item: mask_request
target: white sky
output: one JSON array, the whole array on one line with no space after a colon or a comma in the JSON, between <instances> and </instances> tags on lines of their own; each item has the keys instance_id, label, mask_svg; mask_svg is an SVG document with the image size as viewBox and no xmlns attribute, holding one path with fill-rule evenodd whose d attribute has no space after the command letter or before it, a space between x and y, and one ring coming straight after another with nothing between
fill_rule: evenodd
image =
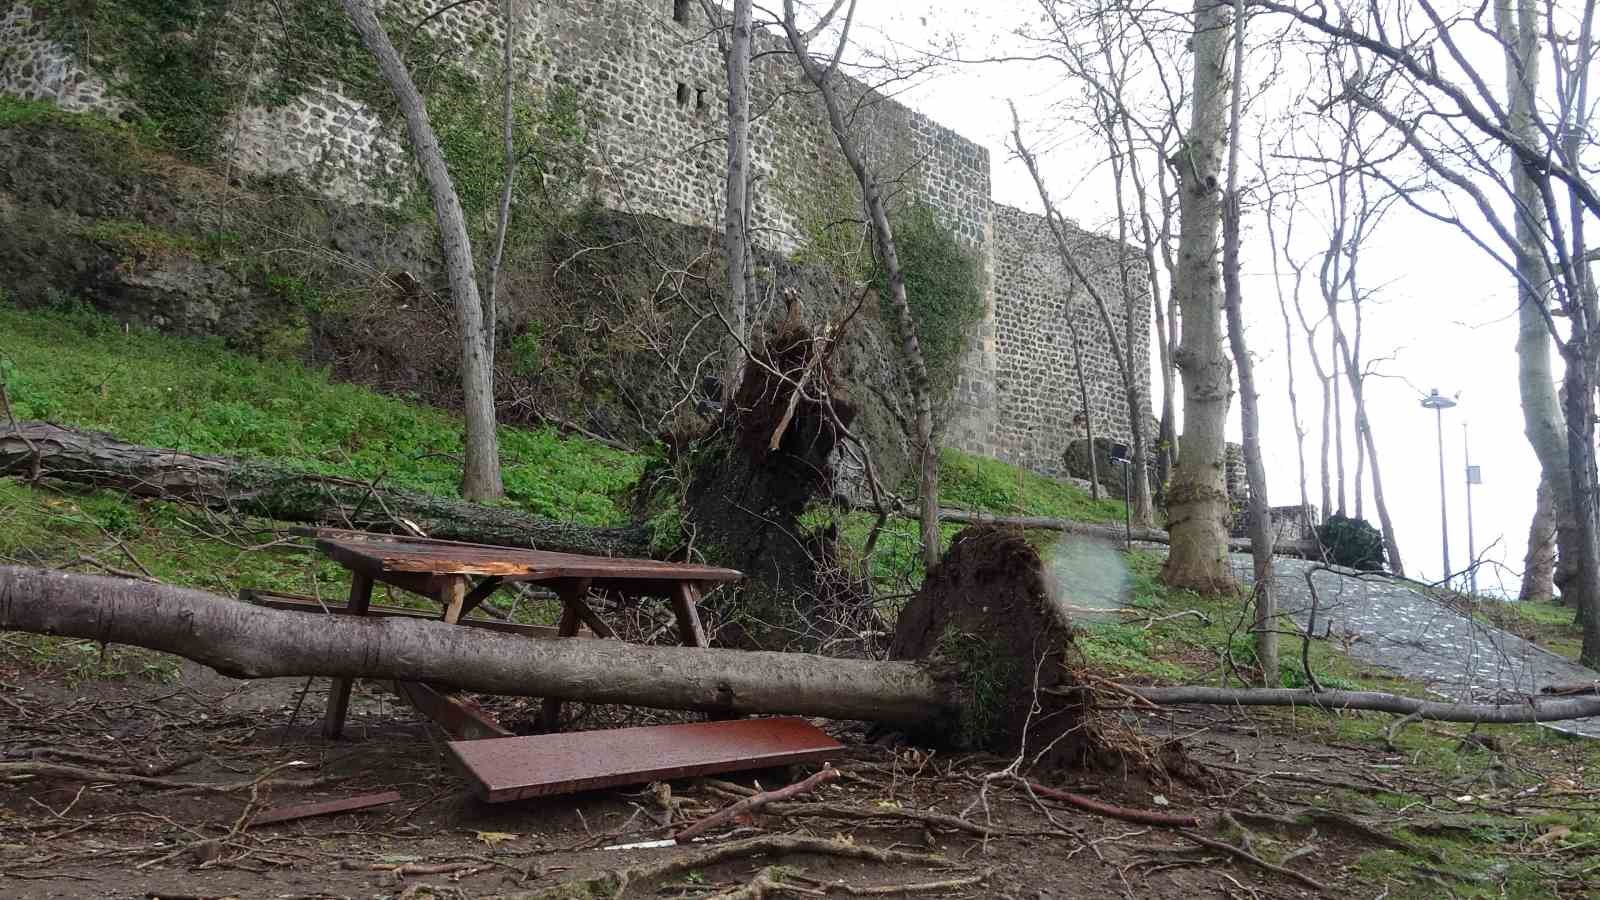
<instances>
[{"instance_id":1,"label":"white sky","mask_svg":"<svg viewBox=\"0 0 1600 900\"><path fill-rule=\"evenodd\" d=\"M1362 281L1383 291L1366 305L1364 358L1389 358L1367 382L1368 406L1379 450L1386 494L1409 575L1431 578L1441 575L1439 465L1434 416L1418 404L1431 387L1458 397L1461 405L1443 415L1452 566L1458 570L1468 561L1462 425L1470 427L1472 463L1482 466L1485 483L1472 489L1478 554L1508 567L1480 571L1480 590L1501 586L1515 596L1538 479L1538 465L1523 435L1515 366L1515 291L1511 277L1459 234L1403 208L1389 214L1362 259ZM1009 150L1007 99L1016 101L1035 146L1059 209L1088 228L1104 228L1113 219L1109 171L1095 167L1099 149L1050 122L1049 105L1076 92L1052 63L1010 63L946 69L906 90L899 98L991 150L996 201L1036 211L1043 209L1026 171ZM1246 218L1244 240L1244 296L1248 343L1256 356L1271 502L1280 505L1299 501L1294 430L1289 412L1284 336L1263 222ZM938 0L912 5L869 1L860 6L856 39L868 45L925 40L930 33L960 32L969 58L1020 47L1013 35L1035 6L1030 0L994 0L991 4ZM1296 325L1296 381L1306 439L1309 497L1317 504L1320 394ZM1355 437L1347 401L1346 469L1353 479ZM1306 287L1307 315L1319 304L1313 266ZM1302 216L1297 231L1318 232L1321 225ZM1238 398L1231 414L1232 439L1238 440ZM1364 516L1377 525L1376 511L1369 499ZM1484 69L1500 78L1497 64Z\"/></svg>"}]
</instances>

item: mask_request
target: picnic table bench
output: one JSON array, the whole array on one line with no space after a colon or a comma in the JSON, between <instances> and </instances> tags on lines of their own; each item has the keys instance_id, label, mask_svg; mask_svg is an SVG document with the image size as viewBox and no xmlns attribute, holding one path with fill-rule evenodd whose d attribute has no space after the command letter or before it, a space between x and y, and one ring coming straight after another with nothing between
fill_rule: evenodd
<instances>
[{"instance_id":1,"label":"picnic table bench","mask_svg":"<svg viewBox=\"0 0 1600 900\"><path fill-rule=\"evenodd\" d=\"M245 600L274 608L368 616L430 617L428 613L396 607L372 607L371 598L375 582L430 598L443 606L442 621L542 638L576 637L584 626L598 638L616 638L615 632L586 602L591 590L625 596L659 596L671 599L681 640L686 646L708 646L696 606L704 589L744 577L732 569L636 559L603 558L535 550L328 529L302 529L297 532L313 538L317 549L353 573L349 599L341 605L263 590L246 590ZM518 738L466 699L422 682L395 681L392 690L457 740L447 743L451 759L484 801L499 802L644 781L822 761L841 751L839 743L809 722L791 717L704 722L560 734L560 701L546 698L540 715L544 734ZM520 582L550 587L563 604L557 628L468 618L497 588ZM322 724L329 738L340 736L347 711L352 679L335 679Z\"/></svg>"},{"instance_id":2,"label":"picnic table bench","mask_svg":"<svg viewBox=\"0 0 1600 900\"><path fill-rule=\"evenodd\" d=\"M381 583L440 602L443 622L457 624L499 588L516 583L538 584L554 590L563 606L555 637L576 637L582 625L601 638L615 638L615 632L586 602L591 589L628 597L666 597L672 602L680 638L685 646L709 646L696 606L704 590L743 578L741 572L719 567L638 559L594 557L575 554L332 529L307 529L299 532L312 538L318 550L353 573L348 602L338 612L353 615L368 615L374 583ZM353 679L339 678L330 692L322 730L328 738L341 735ZM316 609L305 601L257 592L255 602L280 608ZM546 731L559 727L560 701L547 699L541 717Z\"/></svg>"}]
</instances>

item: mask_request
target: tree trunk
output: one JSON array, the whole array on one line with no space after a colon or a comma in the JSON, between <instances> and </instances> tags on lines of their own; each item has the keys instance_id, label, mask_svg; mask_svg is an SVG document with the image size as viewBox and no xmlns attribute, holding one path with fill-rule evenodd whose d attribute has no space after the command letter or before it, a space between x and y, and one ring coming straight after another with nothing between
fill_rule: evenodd
<instances>
[{"instance_id":1,"label":"tree trunk","mask_svg":"<svg viewBox=\"0 0 1600 900\"><path fill-rule=\"evenodd\" d=\"M1554 573L1556 557L1554 495L1548 480L1542 478L1537 492L1536 507L1530 526L1519 600L1524 601L1550 602L1555 600Z\"/></svg>"},{"instance_id":2,"label":"tree trunk","mask_svg":"<svg viewBox=\"0 0 1600 900\"><path fill-rule=\"evenodd\" d=\"M1085 372L1082 361L1082 350L1080 334L1077 328L1073 311L1070 307L1065 311L1065 319L1072 343L1074 365L1079 388L1086 445L1089 450L1088 456L1090 472L1091 499L1098 501L1100 498L1101 486L1098 479L1098 454L1095 450L1094 437L1093 417Z\"/></svg>"},{"instance_id":3,"label":"tree trunk","mask_svg":"<svg viewBox=\"0 0 1600 900\"><path fill-rule=\"evenodd\" d=\"M751 206L749 195L750 177L749 133L750 129L750 76L752 33L752 0L734 0L730 40L727 46L726 63L728 86L728 156L725 201L725 231L724 240L730 287L729 334L724 340L724 402L731 400L741 381L745 345L749 339L749 312L754 292L754 280L750 226L746 216Z\"/></svg>"},{"instance_id":4,"label":"tree trunk","mask_svg":"<svg viewBox=\"0 0 1600 900\"><path fill-rule=\"evenodd\" d=\"M858 183L879 257L888 275L891 306L895 309L916 410L914 421L921 453L919 487L921 511L920 532L925 569L931 570L938 562L941 546L939 523L939 449L934 440L931 388L889 219L877 179L868 168L850 133L844 110L832 82L839 54L826 70L813 59L795 21L793 0L785 0L784 28L792 54L822 98L835 139ZM843 26L839 47L841 54L847 40L855 6L853 1Z\"/></svg>"},{"instance_id":5,"label":"tree trunk","mask_svg":"<svg viewBox=\"0 0 1600 900\"><path fill-rule=\"evenodd\" d=\"M592 528L409 491L379 489L375 484L350 479L301 473L274 466L129 444L103 433L70 429L43 422L20 422L18 431L0 432L0 475L27 475L37 460L41 474L48 478L123 491L136 496L184 502L238 514L384 532L406 533L398 518L410 519L435 538L609 556L647 556L649 532L644 528Z\"/></svg>"},{"instance_id":6,"label":"tree trunk","mask_svg":"<svg viewBox=\"0 0 1600 900\"><path fill-rule=\"evenodd\" d=\"M949 715L954 688L917 663L835 659L812 655L630 644L612 640L536 639L407 618L362 618L267 609L199 591L146 582L15 567L0 567L0 628L146 647L186 657L238 678L325 676L419 681L478 692L709 711L723 714L782 713L924 725Z\"/></svg>"},{"instance_id":7,"label":"tree trunk","mask_svg":"<svg viewBox=\"0 0 1600 900\"><path fill-rule=\"evenodd\" d=\"M1179 273L1175 278L1184 328L1177 361L1183 375L1184 423L1182 446L1169 495L1169 529L1173 541L1162 578L1169 585L1208 593L1229 591L1235 588L1226 557L1230 510L1224 475L1224 426L1232 392L1231 365L1221 346L1222 301L1218 260L1218 232L1221 220L1221 172L1230 85L1225 67L1232 17L1227 7L1212 0L1195 0L1193 33L1194 85L1191 128L1178 154L1171 160L1181 187Z\"/></svg>"},{"instance_id":8,"label":"tree trunk","mask_svg":"<svg viewBox=\"0 0 1600 900\"><path fill-rule=\"evenodd\" d=\"M503 496L497 441L492 352L495 324L492 318L486 321L478 290L474 259L461 205L421 96L395 48L366 0L339 0L352 24L375 59L405 118L412 152L429 188L450 285L460 343L465 431L462 493L468 500L483 501Z\"/></svg>"},{"instance_id":9,"label":"tree trunk","mask_svg":"<svg viewBox=\"0 0 1600 900\"><path fill-rule=\"evenodd\" d=\"M1252 546L1254 583L1256 655L1265 688L1279 684L1276 591L1273 564L1273 539L1265 467L1261 447L1258 395L1255 388L1253 363L1245 340L1240 279L1240 225L1241 205L1238 185L1241 90L1232 90L1229 120L1229 159L1223 223L1223 270L1224 299L1231 351L1237 369L1242 421L1242 448L1250 490L1248 531ZM1233 69L1231 80L1236 87L1242 79L1244 50L1244 0L1234 0Z\"/></svg>"},{"instance_id":10,"label":"tree trunk","mask_svg":"<svg viewBox=\"0 0 1600 900\"><path fill-rule=\"evenodd\" d=\"M1566 420L1556 386L1551 354L1552 338L1546 316L1547 294L1551 274L1545 262L1544 245L1547 219L1537 182L1515 157L1509 163L1515 202L1518 334L1516 345L1519 387L1525 435L1541 466L1541 486L1550 490L1558 551L1553 581L1565 600L1581 608L1585 601L1574 582L1583 540L1573 501L1573 474L1568 457ZM1511 132L1524 141L1536 140L1534 114L1539 78L1539 12L1533 0L1500 0L1495 6L1497 29L1504 48L1508 97L1507 116Z\"/></svg>"}]
</instances>

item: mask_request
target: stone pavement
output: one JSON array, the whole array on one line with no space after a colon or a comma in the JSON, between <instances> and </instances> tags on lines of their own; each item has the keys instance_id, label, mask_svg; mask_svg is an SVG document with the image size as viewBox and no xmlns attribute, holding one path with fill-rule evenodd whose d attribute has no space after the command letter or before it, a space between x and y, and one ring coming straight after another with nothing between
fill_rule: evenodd
<instances>
[{"instance_id":1,"label":"stone pavement","mask_svg":"<svg viewBox=\"0 0 1600 900\"><path fill-rule=\"evenodd\" d=\"M1514 702L1552 684L1600 680L1600 674L1559 657L1499 628L1479 623L1408 585L1352 572L1321 570L1312 575L1316 595L1315 632L1358 659L1422 682L1437 695L1457 701ZM1305 576L1315 565L1308 561L1279 557L1274 561L1280 609L1305 628L1313 618L1313 594ZM1565 733L1600 739L1600 716L1546 725ZM1251 557L1234 553L1229 560L1244 584L1253 580ZM1299 652L1286 638L1283 654Z\"/></svg>"}]
</instances>

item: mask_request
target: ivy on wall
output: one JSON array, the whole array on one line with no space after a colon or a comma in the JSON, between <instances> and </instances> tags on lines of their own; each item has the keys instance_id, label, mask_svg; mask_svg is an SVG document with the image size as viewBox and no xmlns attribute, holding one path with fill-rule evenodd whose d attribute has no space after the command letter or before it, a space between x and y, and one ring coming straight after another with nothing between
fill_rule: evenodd
<instances>
[{"instance_id":1,"label":"ivy on wall","mask_svg":"<svg viewBox=\"0 0 1600 900\"><path fill-rule=\"evenodd\" d=\"M891 224L911 310L935 398L947 397L955 384L972 329L980 321L984 311L980 264L975 254L959 242L952 231L939 223L931 206L916 201L891 214ZM889 305L887 272L875 262L871 280L878 292L885 319L893 322L895 314Z\"/></svg>"}]
</instances>

